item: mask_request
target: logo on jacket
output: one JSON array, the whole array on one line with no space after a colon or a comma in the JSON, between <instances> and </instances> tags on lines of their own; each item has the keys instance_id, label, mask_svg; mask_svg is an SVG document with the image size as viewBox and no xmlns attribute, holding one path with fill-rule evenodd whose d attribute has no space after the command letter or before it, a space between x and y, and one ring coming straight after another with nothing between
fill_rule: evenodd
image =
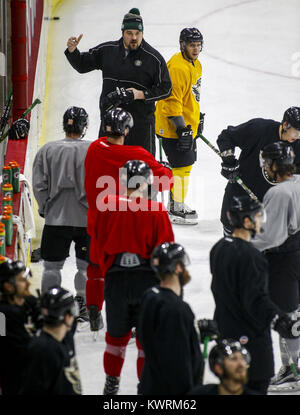
<instances>
[{"instance_id":1,"label":"logo on jacket","mask_svg":"<svg viewBox=\"0 0 300 415\"><path fill-rule=\"evenodd\" d=\"M135 60L134 63L135 66L140 67L142 65L142 61L140 60Z\"/></svg>"},{"instance_id":2,"label":"logo on jacket","mask_svg":"<svg viewBox=\"0 0 300 415\"><path fill-rule=\"evenodd\" d=\"M81 386L79 371L78 365L75 357L70 358L70 366L68 367L64 367L64 372L67 379L72 385L73 389L76 394L81 394L82 391Z\"/></svg>"},{"instance_id":3,"label":"logo on jacket","mask_svg":"<svg viewBox=\"0 0 300 415\"><path fill-rule=\"evenodd\" d=\"M201 82L201 78L199 78L193 86L192 84L192 91L194 95L196 101L199 102L200 102L200 96Z\"/></svg>"},{"instance_id":4,"label":"logo on jacket","mask_svg":"<svg viewBox=\"0 0 300 415\"><path fill-rule=\"evenodd\" d=\"M241 336L239 340L239 342L242 344L240 345L244 345L247 344L249 340L247 336Z\"/></svg>"}]
</instances>

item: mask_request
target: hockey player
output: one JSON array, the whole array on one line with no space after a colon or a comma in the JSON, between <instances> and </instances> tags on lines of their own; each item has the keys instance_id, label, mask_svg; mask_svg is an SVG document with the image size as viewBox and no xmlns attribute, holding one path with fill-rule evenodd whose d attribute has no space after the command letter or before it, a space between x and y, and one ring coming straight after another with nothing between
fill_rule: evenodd
<instances>
[{"instance_id":1,"label":"hockey player","mask_svg":"<svg viewBox=\"0 0 300 415\"><path fill-rule=\"evenodd\" d=\"M228 212L228 216L234 230L232 236L225 237L215 244L210 253L210 265L212 276L212 282L211 287L215 302L215 319L218 325L221 338L228 338L239 341L249 350L252 360L249 370L249 388L266 395L270 379L274 373L273 353L270 327L274 328L283 338L294 338L299 336L292 320L271 301L267 288L268 272L268 264L264 256L250 242L251 237L260 232L264 215L262 205L258 202L251 199L247 195L234 198Z\"/></svg>"},{"instance_id":2,"label":"hockey player","mask_svg":"<svg viewBox=\"0 0 300 415\"><path fill-rule=\"evenodd\" d=\"M175 223L184 224L197 224L197 212L189 208L184 202L187 194L189 178L192 167L197 158L196 145L196 136L203 131L204 114L200 114L200 91L202 71L202 66L198 59L198 55L202 51L203 43L203 37L199 30L195 28L184 28L180 34L180 52L173 55L167 64L172 82L172 94L167 98L157 103L155 115L156 119L156 135L161 138L163 147L169 162L172 167L175 180L173 189L170 194L170 201L169 210L171 221Z\"/></svg>"},{"instance_id":3,"label":"hockey player","mask_svg":"<svg viewBox=\"0 0 300 415\"><path fill-rule=\"evenodd\" d=\"M281 140L291 144L296 154L295 163L297 167L297 171L300 172L300 107L290 107L284 112L282 123L268 119L263 119L259 118L251 120L235 127L229 126L219 134L217 141L222 157L222 169L221 174L229 181L226 187L223 202L221 214L221 221L224 227L224 234L231 234L232 228L226 214L231 202L233 196L242 196L246 193L235 181L236 176L239 176L258 198L261 202L264 195L271 185L264 179L259 163L259 154L261 149L268 144ZM241 148L241 153L238 160L234 157L235 147Z\"/></svg>"},{"instance_id":4,"label":"hockey player","mask_svg":"<svg viewBox=\"0 0 300 415\"><path fill-rule=\"evenodd\" d=\"M75 331L76 324L75 319L78 314L78 307L71 293L63 288L57 286L45 291L41 298L41 309L44 321L43 328L41 332L30 344L28 348L28 359L21 394L28 395L74 395L81 394L81 385L78 366L76 361L73 336Z\"/></svg>"},{"instance_id":5,"label":"hockey player","mask_svg":"<svg viewBox=\"0 0 300 415\"><path fill-rule=\"evenodd\" d=\"M268 190L264 197L263 202L267 216L267 220L264 226L265 232L256 236L252 242L255 247L265 253L269 266L269 287L270 297L274 303L293 318L299 316L299 311L300 299L299 295L300 289L300 175L294 175L296 168L294 163L295 155L292 146L280 141L265 146L261 153L261 166L265 175L271 183L277 184ZM300 339L280 339L280 345L282 364L278 374L271 381L270 390L291 390L300 388L300 372L298 368L299 376L295 377L289 365L289 356L286 350L286 344L294 362L297 368L300 349Z\"/></svg>"},{"instance_id":6,"label":"hockey player","mask_svg":"<svg viewBox=\"0 0 300 415\"><path fill-rule=\"evenodd\" d=\"M65 134L65 138L60 140L47 142L36 154L33 165L33 191L38 204L39 215L46 219L42 234L41 249L41 256L43 260L42 293L52 286L61 284L61 271L68 256L71 243L75 242L77 272L74 279L77 300L80 306L80 321L88 321L88 315L85 304L85 292L87 260L87 252L88 236L86 231L88 206L84 186L84 162L87 150L91 142L83 139L88 123L88 115L84 109L74 106L67 109L63 117L63 127Z\"/></svg>"},{"instance_id":7,"label":"hockey player","mask_svg":"<svg viewBox=\"0 0 300 415\"><path fill-rule=\"evenodd\" d=\"M176 243L163 243L152 252L151 265L160 281L160 285L151 288L145 292L141 305L137 333L145 354L145 362L138 388L139 393L145 395L164 395L185 394L194 387L202 383L204 364L199 343L199 330L196 331L195 316L187 303L183 301L183 288L190 280L190 275L187 268L190 262L189 258L183 247ZM203 339L207 334L212 337L217 332L211 320L199 320L198 325Z\"/></svg>"},{"instance_id":8,"label":"hockey player","mask_svg":"<svg viewBox=\"0 0 300 415\"><path fill-rule=\"evenodd\" d=\"M165 162L158 163L152 155L146 150L139 146L132 146L124 145L124 141L127 135L133 126L133 120L130 113L120 108L116 108L107 112L104 118L104 123L106 131L106 135L93 142L90 146L87 153L85 161L85 188L89 206L88 215L88 232L91 238L90 245L90 257L91 263L87 269L87 275L88 279L86 284L87 306L90 311L90 319L92 326L92 330L99 330L99 322L98 310L102 310L103 299L104 279L97 265L97 257L94 253L93 234L98 212L97 205L97 200L101 200L105 194L112 193L116 195L127 190L119 181L119 170L128 160L133 159L141 160L146 162L152 170L154 177L154 187L156 184L156 190L169 190L173 184L173 180L172 172ZM109 189L106 188L110 185Z\"/></svg>"},{"instance_id":9,"label":"hockey player","mask_svg":"<svg viewBox=\"0 0 300 415\"><path fill-rule=\"evenodd\" d=\"M250 355L246 348L237 341L232 342L229 340L222 340L215 346L211 350L209 354L209 365L210 369L220 380L220 384L208 384L194 388L189 393L189 395L255 395L260 394L245 386L247 382L247 373L251 360Z\"/></svg>"},{"instance_id":10,"label":"hockey player","mask_svg":"<svg viewBox=\"0 0 300 415\"><path fill-rule=\"evenodd\" d=\"M149 259L154 248L164 241L174 241L174 236L168 214L162 203L154 201L148 199L149 187L152 183L153 173L145 162L138 160L129 160L123 167L121 174L121 181L127 190L127 194L120 196L113 194L105 196L99 204L99 212L95 228L95 241L97 260L102 274L105 278L105 290L104 294L106 307L107 328L106 337L106 348L104 354L104 367L106 378L103 394L108 395L117 394L119 386L121 372L125 356L126 347L131 337L131 329L137 325L140 301L144 290L158 283L154 272L150 266ZM139 378L143 366L144 354L137 335L136 344L138 349L137 372Z\"/></svg>"},{"instance_id":11,"label":"hockey player","mask_svg":"<svg viewBox=\"0 0 300 415\"><path fill-rule=\"evenodd\" d=\"M29 278L31 274L30 270L20 261L13 261L7 258L0 266L0 310L1 324L5 319L5 323L3 327L5 332L1 338L0 375L0 389L3 395L14 395L18 394L21 386L25 363L27 358L27 346L31 340L37 329L41 326L40 313L36 298L31 295L29 290L30 286Z\"/></svg>"},{"instance_id":12,"label":"hockey player","mask_svg":"<svg viewBox=\"0 0 300 415\"><path fill-rule=\"evenodd\" d=\"M115 106L120 106L133 115L134 125L125 140L125 144L132 145L140 145L155 156L155 122L154 118L155 102L170 95L172 87L167 67L164 59L159 52L149 45L143 38L143 21L138 9L133 8L124 17L122 25L122 36L119 40L102 43L86 52L79 52L77 46L82 37L82 33L78 38L72 37L68 39L65 55L74 69L81 73L89 72L96 69L102 71L103 82L100 100L100 110L102 124L106 110ZM105 134L103 123L98 136Z\"/></svg>"}]
</instances>

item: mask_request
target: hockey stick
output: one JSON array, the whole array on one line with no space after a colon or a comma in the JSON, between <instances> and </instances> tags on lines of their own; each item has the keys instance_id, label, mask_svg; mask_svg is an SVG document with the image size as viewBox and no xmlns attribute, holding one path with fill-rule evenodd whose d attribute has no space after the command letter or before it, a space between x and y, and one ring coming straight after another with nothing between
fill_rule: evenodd
<instances>
[{"instance_id":1,"label":"hockey stick","mask_svg":"<svg viewBox=\"0 0 300 415\"><path fill-rule=\"evenodd\" d=\"M259 200L255 194L246 186L240 177L236 176L235 180L248 194L253 200L259 201ZM215 148L202 134L200 134L195 138L200 138L220 157L221 157L221 155L220 151Z\"/></svg>"},{"instance_id":2,"label":"hockey stick","mask_svg":"<svg viewBox=\"0 0 300 415\"><path fill-rule=\"evenodd\" d=\"M12 99L12 88L11 88L7 99L6 104L4 108L3 114L1 118L0 125L0 138L4 133L4 132L8 119L11 107Z\"/></svg>"},{"instance_id":3,"label":"hockey stick","mask_svg":"<svg viewBox=\"0 0 300 415\"><path fill-rule=\"evenodd\" d=\"M210 338L209 336L205 336L203 342L204 344L203 353L202 353L204 361L204 365L202 377L201 382L203 385L204 381L205 368L207 357L208 359L208 353L207 348L208 350L208 344L210 340Z\"/></svg>"},{"instance_id":4,"label":"hockey stick","mask_svg":"<svg viewBox=\"0 0 300 415\"><path fill-rule=\"evenodd\" d=\"M289 365L295 377L299 376L297 371L296 366L293 360L286 341L284 338L282 338L280 339L284 349L288 357Z\"/></svg>"},{"instance_id":5,"label":"hockey stick","mask_svg":"<svg viewBox=\"0 0 300 415\"><path fill-rule=\"evenodd\" d=\"M33 103L29 106L21 116L20 118L25 118L28 113L31 112L31 111L36 105L41 103L40 99L36 98ZM9 132L9 130L8 130L1 136L0 141L0 143L6 138Z\"/></svg>"}]
</instances>

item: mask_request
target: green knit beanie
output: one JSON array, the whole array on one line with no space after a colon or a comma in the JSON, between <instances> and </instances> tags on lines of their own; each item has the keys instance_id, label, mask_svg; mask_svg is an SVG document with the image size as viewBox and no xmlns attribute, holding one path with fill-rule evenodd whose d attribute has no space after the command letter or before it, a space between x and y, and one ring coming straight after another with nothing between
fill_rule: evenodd
<instances>
[{"instance_id":1,"label":"green knit beanie","mask_svg":"<svg viewBox=\"0 0 300 415\"><path fill-rule=\"evenodd\" d=\"M124 16L121 29L122 31L130 29L138 30L143 32L143 22L139 9L135 8L133 8Z\"/></svg>"}]
</instances>

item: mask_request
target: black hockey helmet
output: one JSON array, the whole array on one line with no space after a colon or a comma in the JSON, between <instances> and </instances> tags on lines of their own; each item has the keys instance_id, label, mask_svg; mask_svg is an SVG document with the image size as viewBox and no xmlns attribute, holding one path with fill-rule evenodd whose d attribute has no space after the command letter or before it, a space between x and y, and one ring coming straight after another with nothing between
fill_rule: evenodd
<instances>
[{"instance_id":1,"label":"black hockey helmet","mask_svg":"<svg viewBox=\"0 0 300 415\"><path fill-rule=\"evenodd\" d=\"M104 118L104 123L105 131L107 126L111 127L111 131L105 133L109 136L120 136L124 135L125 131L126 127L127 128L131 129L132 128L134 124L132 116L130 113L121 108L113 108L105 113Z\"/></svg>"},{"instance_id":2,"label":"black hockey helmet","mask_svg":"<svg viewBox=\"0 0 300 415\"><path fill-rule=\"evenodd\" d=\"M153 182L153 174L148 164L143 161L139 160L128 160L122 168L120 174L120 178L123 185L129 189L138 189L141 183L144 181L150 186Z\"/></svg>"},{"instance_id":3,"label":"black hockey helmet","mask_svg":"<svg viewBox=\"0 0 300 415\"><path fill-rule=\"evenodd\" d=\"M63 119L63 128L66 134L77 134L82 136L82 138L85 134L86 129L88 125L88 115L84 108L82 108L73 106L68 108L64 114Z\"/></svg>"},{"instance_id":4,"label":"black hockey helmet","mask_svg":"<svg viewBox=\"0 0 300 415\"><path fill-rule=\"evenodd\" d=\"M250 354L246 348L238 341L228 340L224 339L212 348L209 354L209 366L211 371L218 377L221 377L215 370L215 365L218 364L223 368L224 366L224 359L227 357L231 357L236 352L240 352L248 365L250 364L251 358Z\"/></svg>"},{"instance_id":5,"label":"black hockey helmet","mask_svg":"<svg viewBox=\"0 0 300 415\"><path fill-rule=\"evenodd\" d=\"M180 263L186 268L190 263L190 259L183 246L177 243L165 242L154 249L152 254L150 263L152 268L158 275L171 274L175 271L177 264Z\"/></svg>"},{"instance_id":6,"label":"black hockey helmet","mask_svg":"<svg viewBox=\"0 0 300 415\"><path fill-rule=\"evenodd\" d=\"M278 141L270 144L266 146L261 150L260 155L260 166L263 167L267 165L271 166L274 160L279 165L289 165L294 163L295 158L295 154L292 146L287 143L282 141Z\"/></svg>"},{"instance_id":7,"label":"black hockey helmet","mask_svg":"<svg viewBox=\"0 0 300 415\"><path fill-rule=\"evenodd\" d=\"M284 166L293 166L295 158L295 154L292 146L286 142L282 141L278 141L270 144L264 147L260 152L259 158L260 160L260 166L262 170L263 175L266 181L273 185L277 183L277 174L274 175L274 178L270 177L266 169L267 166L271 169L275 160L277 166L280 170L280 167L284 168Z\"/></svg>"},{"instance_id":8,"label":"black hockey helmet","mask_svg":"<svg viewBox=\"0 0 300 415\"><path fill-rule=\"evenodd\" d=\"M184 28L180 33L179 42L201 42L203 47L203 37L200 31L196 28Z\"/></svg>"},{"instance_id":9,"label":"black hockey helmet","mask_svg":"<svg viewBox=\"0 0 300 415\"><path fill-rule=\"evenodd\" d=\"M287 128L292 127L298 130L300 130L300 107L294 107L294 106L287 109L284 114L282 122L287 122L288 124Z\"/></svg>"},{"instance_id":10,"label":"black hockey helmet","mask_svg":"<svg viewBox=\"0 0 300 415\"><path fill-rule=\"evenodd\" d=\"M10 260L12 259L6 258L6 260L0 264L0 291L4 290L3 289L3 283L5 282L9 282L13 284L14 284L14 277L21 273L23 271L28 279L31 275L31 271L19 260L15 261Z\"/></svg>"},{"instance_id":11,"label":"black hockey helmet","mask_svg":"<svg viewBox=\"0 0 300 415\"><path fill-rule=\"evenodd\" d=\"M245 218L248 217L254 224L254 217L258 212L262 212L264 215L264 209L262 204L258 201L253 199L246 195L244 196L234 196L229 209L227 213L228 218L230 222L234 228L243 228L243 223Z\"/></svg>"},{"instance_id":12,"label":"black hockey helmet","mask_svg":"<svg viewBox=\"0 0 300 415\"><path fill-rule=\"evenodd\" d=\"M68 314L73 315L74 317L78 316L78 307L71 292L61 287L57 286L49 289L41 296L41 310L43 317L45 323L50 324L56 324L63 323L65 315Z\"/></svg>"}]
</instances>

